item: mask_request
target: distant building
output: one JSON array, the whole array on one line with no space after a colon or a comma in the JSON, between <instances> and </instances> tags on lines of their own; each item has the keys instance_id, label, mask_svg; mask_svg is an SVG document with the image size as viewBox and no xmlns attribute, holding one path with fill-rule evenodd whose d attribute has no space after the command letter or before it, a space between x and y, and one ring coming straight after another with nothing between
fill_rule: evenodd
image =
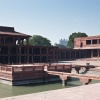
<instances>
[{"instance_id":1,"label":"distant building","mask_svg":"<svg viewBox=\"0 0 100 100\"><path fill-rule=\"evenodd\" d=\"M60 39L59 42L59 44L66 46L67 44L67 39Z\"/></svg>"}]
</instances>

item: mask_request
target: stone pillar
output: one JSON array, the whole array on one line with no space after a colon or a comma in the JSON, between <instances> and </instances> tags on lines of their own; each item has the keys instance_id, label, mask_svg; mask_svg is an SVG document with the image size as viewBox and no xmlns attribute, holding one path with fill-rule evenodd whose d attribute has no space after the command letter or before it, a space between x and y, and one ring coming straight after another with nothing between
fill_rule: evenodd
<instances>
[{"instance_id":1,"label":"stone pillar","mask_svg":"<svg viewBox=\"0 0 100 100\"><path fill-rule=\"evenodd\" d=\"M66 51L64 51L64 57L65 55L64 60L66 60Z\"/></svg>"},{"instance_id":2,"label":"stone pillar","mask_svg":"<svg viewBox=\"0 0 100 100\"><path fill-rule=\"evenodd\" d=\"M18 53L19 48L17 46L16 48L16 52L17 50L16 57L16 63L19 63L18 58L19 54Z\"/></svg>"},{"instance_id":3,"label":"stone pillar","mask_svg":"<svg viewBox=\"0 0 100 100\"><path fill-rule=\"evenodd\" d=\"M80 49L79 54L79 58L82 58L81 53L82 51Z\"/></svg>"},{"instance_id":4,"label":"stone pillar","mask_svg":"<svg viewBox=\"0 0 100 100\"><path fill-rule=\"evenodd\" d=\"M32 56L31 54L32 58L32 64L33 62L33 47L32 50Z\"/></svg>"},{"instance_id":5,"label":"stone pillar","mask_svg":"<svg viewBox=\"0 0 100 100\"><path fill-rule=\"evenodd\" d=\"M22 39L22 45L24 45L24 39Z\"/></svg>"},{"instance_id":6,"label":"stone pillar","mask_svg":"<svg viewBox=\"0 0 100 100\"><path fill-rule=\"evenodd\" d=\"M66 81L64 80L62 80L62 85L63 87L66 86Z\"/></svg>"},{"instance_id":7,"label":"stone pillar","mask_svg":"<svg viewBox=\"0 0 100 100\"><path fill-rule=\"evenodd\" d=\"M56 51L55 57L56 55L56 64L58 61L58 48L57 47L55 53Z\"/></svg>"},{"instance_id":8,"label":"stone pillar","mask_svg":"<svg viewBox=\"0 0 100 100\"><path fill-rule=\"evenodd\" d=\"M47 63L49 59L48 58L49 57L48 52L48 48L45 50L47 50L46 57L47 55Z\"/></svg>"},{"instance_id":9,"label":"stone pillar","mask_svg":"<svg viewBox=\"0 0 100 100\"><path fill-rule=\"evenodd\" d=\"M1 36L0 38L0 45L1 43Z\"/></svg>"},{"instance_id":10,"label":"stone pillar","mask_svg":"<svg viewBox=\"0 0 100 100\"><path fill-rule=\"evenodd\" d=\"M48 51L48 61L50 67L51 64L51 50L52 50L49 46Z\"/></svg>"},{"instance_id":11,"label":"stone pillar","mask_svg":"<svg viewBox=\"0 0 100 100\"><path fill-rule=\"evenodd\" d=\"M85 85L89 84L92 80L93 79L86 78L82 78L84 77L80 78L80 82L84 83L82 84Z\"/></svg>"},{"instance_id":12,"label":"stone pillar","mask_svg":"<svg viewBox=\"0 0 100 100\"><path fill-rule=\"evenodd\" d=\"M79 74L80 67L75 67L76 72Z\"/></svg>"},{"instance_id":13,"label":"stone pillar","mask_svg":"<svg viewBox=\"0 0 100 100\"><path fill-rule=\"evenodd\" d=\"M20 45L20 39L18 37L18 45Z\"/></svg>"},{"instance_id":14,"label":"stone pillar","mask_svg":"<svg viewBox=\"0 0 100 100\"><path fill-rule=\"evenodd\" d=\"M91 49L91 57L93 57L93 49Z\"/></svg>"},{"instance_id":15,"label":"stone pillar","mask_svg":"<svg viewBox=\"0 0 100 100\"><path fill-rule=\"evenodd\" d=\"M91 40L91 46L92 44L92 38Z\"/></svg>"},{"instance_id":16,"label":"stone pillar","mask_svg":"<svg viewBox=\"0 0 100 100\"><path fill-rule=\"evenodd\" d=\"M86 50L83 50L84 58L86 58Z\"/></svg>"},{"instance_id":17,"label":"stone pillar","mask_svg":"<svg viewBox=\"0 0 100 100\"><path fill-rule=\"evenodd\" d=\"M99 39L97 39L97 44L99 44Z\"/></svg>"},{"instance_id":18,"label":"stone pillar","mask_svg":"<svg viewBox=\"0 0 100 100\"><path fill-rule=\"evenodd\" d=\"M79 51L79 57L78 57L79 59L81 54L80 53L80 49Z\"/></svg>"},{"instance_id":19,"label":"stone pillar","mask_svg":"<svg viewBox=\"0 0 100 100\"><path fill-rule=\"evenodd\" d=\"M42 47L40 47L40 62L42 62Z\"/></svg>"},{"instance_id":20,"label":"stone pillar","mask_svg":"<svg viewBox=\"0 0 100 100\"><path fill-rule=\"evenodd\" d=\"M97 51L97 57L99 57L99 48Z\"/></svg>"},{"instance_id":21,"label":"stone pillar","mask_svg":"<svg viewBox=\"0 0 100 100\"><path fill-rule=\"evenodd\" d=\"M88 58L87 49L86 51L86 58Z\"/></svg>"},{"instance_id":22,"label":"stone pillar","mask_svg":"<svg viewBox=\"0 0 100 100\"><path fill-rule=\"evenodd\" d=\"M19 64L21 64L21 47L19 47Z\"/></svg>"},{"instance_id":23,"label":"stone pillar","mask_svg":"<svg viewBox=\"0 0 100 100\"><path fill-rule=\"evenodd\" d=\"M13 44L16 45L16 40L17 39L13 38Z\"/></svg>"},{"instance_id":24,"label":"stone pillar","mask_svg":"<svg viewBox=\"0 0 100 100\"><path fill-rule=\"evenodd\" d=\"M29 45L29 38L27 38L26 41L26 45Z\"/></svg>"},{"instance_id":25,"label":"stone pillar","mask_svg":"<svg viewBox=\"0 0 100 100\"><path fill-rule=\"evenodd\" d=\"M69 56L68 60L70 58L71 60L71 51L69 51Z\"/></svg>"},{"instance_id":26,"label":"stone pillar","mask_svg":"<svg viewBox=\"0 0 100 100\"><path fill-rule=\"evenodd\" d=\"M27 47L27 63L29 63L29 47Z\"/></svg>"},{"instance_id":27,"label":"stone pillar","mask_svg":"<svg viewBox=\"0 0 100 100\"><path fill-rule=\"evenodd\" d=\"M74 57L76 60L76 50L75 53Z\"/></svg>"},{"instance_id":28,"label":"stone pillar","mask_svg":"<svg viewBox=\"0 0 100 100\"><path fill-rule=\"evenodd\" d=\"M66 86L66 81L68 78L68 76L66 75L61 75L59 76L62 81L62 86Z\"/></svg>"},{"instance_id":29,"label":"stone pillar","mask_svg":"<svg viewBox=\"0 0 100 100\"><path fill-rule=\"evenodd\" d=\"M5 36L4 39L4 43L5 45L6 38Z\"/></svg>"},{"instance_id":30,"label":"stone pillar","mask_svg":"<svg viewBox=\"0 0 100 100\"><path fill-rule=\"evenodd\" d=\"M8 64L10 64L10 47L8 47Z\"/></svg>"}]
</instances>

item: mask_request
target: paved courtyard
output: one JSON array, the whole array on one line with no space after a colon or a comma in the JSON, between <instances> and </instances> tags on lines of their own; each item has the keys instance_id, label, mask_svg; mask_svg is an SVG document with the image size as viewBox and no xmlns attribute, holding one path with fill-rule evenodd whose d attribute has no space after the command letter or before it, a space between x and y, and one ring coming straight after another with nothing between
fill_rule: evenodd
<instances>
[{"instance_id":1,"label":"paved courtyard","mask_svg":"<svg viewBox=\"0 0 100 100\"><path fill-rule=\"evenodd\" d=\"M86 61L82 60L84 61L72 60L74 61L60 61L57 63L66 64L75 64L82 65L86 65L86 63L90 63L90 65L95 65L100 66L100 60L98 61Z\"/></svg>"}]
</instances>

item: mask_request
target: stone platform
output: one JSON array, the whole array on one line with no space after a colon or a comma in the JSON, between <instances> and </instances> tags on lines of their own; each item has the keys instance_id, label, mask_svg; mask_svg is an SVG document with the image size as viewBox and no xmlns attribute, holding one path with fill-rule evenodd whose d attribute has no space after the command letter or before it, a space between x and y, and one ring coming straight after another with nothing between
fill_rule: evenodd
<instances>
[{"instance_id":1,"label":"stone platform","mask_svg":"<svg viewBox=\"0 0 100 100\"><path fill-rule=\"evenodd\" d=\"M100 83L95 83L97 84L86 85L70 88L66 88L57 90L53 90L44 92L36 93L24 95L11 97L5 98L0 99L1 100L100 100Z\"/></svg>"}]
</instances>

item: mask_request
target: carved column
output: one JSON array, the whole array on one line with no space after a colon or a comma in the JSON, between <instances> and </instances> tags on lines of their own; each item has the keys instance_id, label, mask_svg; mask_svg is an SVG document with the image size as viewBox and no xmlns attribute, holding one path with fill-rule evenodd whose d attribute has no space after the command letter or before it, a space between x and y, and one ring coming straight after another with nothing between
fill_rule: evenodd
<instances>
[{"instance_id":1,"label":"carved column","mask_svg":"<svg viewBox=\"0 0 100 100\"><path fill-rule=\"evenodd\" d=\"M18 59L19 56L18 51L19 51L19 47L16 47L16 53L17 51L16 56L16 63L19 63L19 59L18 61L19 57Z\"/></svg>"},{"instance_id":2,"label":"carved column","mask_svg":"<svg viewBox=\"0 0 100 100\"><path fill-rule=\"evenodd\" d=\"M21 64L21 47L19 47L19 64Z\"/></svg>"},{"instance_id":3,"label":"carved column","mask_svg":"<svg viewBox=\"0 0 100 100\"><path fill-rule=\"evenodd\" d=\"M76 58L76 51L75 51L74 55L75 53L74 58L75 60Z\"/></svg>"},{"instance_id":4,"label":"carved column","mask_svg":"<svg viewBox=\"0 0 100 100\"><path fill-rule=\"evenodd\" d=\"M6 38L8 37L4 37L4 44L6 44Z\"/></svg>"},{"instance_id":5,"label":"carved column","mask_svg":"<svg viewBox=\"0 0 100 100\"><path fill-rule=\"evenodd\" d=\"M18 38L18 45L20 45L20 38Z\"/></svg>"},{"instance_id":6,"label":"carved column","mask_svg":"<svg viewBox=\"0 0 100 100\"><path fill-rule=\"evenodd\" d=\"M10 64L10 47L8 47L8 64Z\"/></svg>"},{"instance_id":7,"label":"carved column","mask_svg":"<svg viewBox=\"0 0 100 100\"><path fill-rule=\"evenodd\" d=\"M26 45L29 45L29 38L27 38L26 41Z\"/></svg>"},{"instance_id":8,"label":"carved column","mask_svg":"<svg viewBox=\"0 0 100 100\"><path fill-rule=\"evenodd\" d=\"M58 49L56 47L55 54L55 61L57 64L58 58Z\"/></svg>"},{"instance_id":9,"label":"carved column","mask_svg":"<svg viewBox=\"0 0 100 100\"><path fill-rule=\"evenodd\" d=\"M42 50L44 48L40 47L39 50L40 48L40 56L39 54L40 58L40 61L38 62L42 62L42 55L43 57Z\"/></svg>"},{"instance_id":10,"label":"carved column","mask_svg":"<svg viewBox=\"0 0 100 100\"><path fill-rule=\"evenodd\" d=\"M91 40L91 46L92 44L92 38Z\"/></svg>"},{"instance_id":11,"label":"carved column","mask_svg":"<svg viewBox=\"0 0 100 100\"><path fill-rule=\"evenodd\" d=\"M27 49L27 63L29 63L29 47L25 48Z\"/></svg>"},{"instance_id":12,"label":"carved column","mask_svg":"<svg viewBox=\"0 0 100 100\"><path fill-rule=\"evenodd\" d=\"M99 57L99 49L97 49L97 57Z\"/></svg>"},{"instance_id":13,"label":"carved column","mask_svg":"<svg viewBox=\"0 0 100 100\"><path fill-rule=\"evenodd\" d=\"M61 75L59 76L62 81L62 86L66 86L66 81L68 78L68 76L66 75Z\"/></svg>"},{"instance_id":14,"label":"carved column","mask_svg":"<svg viewBox=\"0 0 100 100\"><path fill-rule=\"evenodd\" d=\"M66 60L66 51L64 51L64 60Z\"/></svg>"},{"instance_id":15,"label":"carved column","mask_svg":"<svg viewBox=\"0 0 100 100\"><path fill-rule=\"evenodd\" d=\"M76 72L79 74L80 67L75 67Z\"/></svg>"},{"instance_id":16,"label":"carved column","mask_svg":"<svg viewBox=\"0 0 100 100\"><path fill-rule=\"evenodd\" d=\"M81 49L79 52L79 58L83 58L81 56Z\"/></svg>"},{"instance_id":17,"label":"carved column","mask_svg":"<svg viewBox=\"0 0 100 100\"><path fill-rule=\"evenodd\" d=\"M87 50L85 50L85 58L87 58Z\"/></svg>"},{"instance_id":18,"label":"carved column","mask_svg":"<svg viewBox=\"0 0 100 100\"><path fill-rule=\"evenodd\" d=\"M22 45L24 45L24 39L22 39Z\"/></svg>"},{"instance_id":19,"label":"carved column","mask_svg":"<svg viewBox=\"0 0 100 100\"><path fill-rule=\"evenodd\" d=\"M32 49L32 56L31 54L32 58L32 64L33 62L33 46Z\"/></svg>"},{"instance_id":20,"label":"carved column","mask_svg":"<svg viewBox=\"0 0 100 100\"><path fill-rule=\"evenodd\" d=\"M1 43L1 36L0 38L0 45Z\"/></svg>"},{"instance_id":21,"label":"carved column","mask_svg":"<svg viewBox=\"0 0 100 100\"><path fill-rule=\"evenodd\" d=\"M47 51L46 55L47 57L47 63L49 61L48 56L49 58L48 52L48 48L46 49Z\"/></svg>"},{"instance_id":22,"label":"carved column","mask_svg":"<svg viewBox=\"0 0 100 100\"><path fill-rule=\"evenodd\" d=\"M86 78L80 78L80 82L84 83L82 84L85 85L86 85L90 83L92 79Z\"/></svg>"},{"instance_id":23,"label":"carved column","mask_svg":"<svg viewBox=\"0 0 100 100\"><path fill-rule=\"evenodd\" d=\"M14 36L13 41L12 45L13 44L16 45L16 40Z\"/></svg>"},{"instance_id":24,"label":"carved column","mask_svg":"<svg viewBox=\"0 0 100 100\"><path fill-rule=\"evenodd\" d=\"M97 39L97 44L99 44L99 39Z\"/></svg>"},{"instance_id":25,"label":"carved column","mask_svg":"<svg viewBox=\"0 0 100 100\"><path fill-rule=\"evenodd\" d=\"M93 50L91 48L91 57L93 57Z\"/></svg>"}]
</instances>

